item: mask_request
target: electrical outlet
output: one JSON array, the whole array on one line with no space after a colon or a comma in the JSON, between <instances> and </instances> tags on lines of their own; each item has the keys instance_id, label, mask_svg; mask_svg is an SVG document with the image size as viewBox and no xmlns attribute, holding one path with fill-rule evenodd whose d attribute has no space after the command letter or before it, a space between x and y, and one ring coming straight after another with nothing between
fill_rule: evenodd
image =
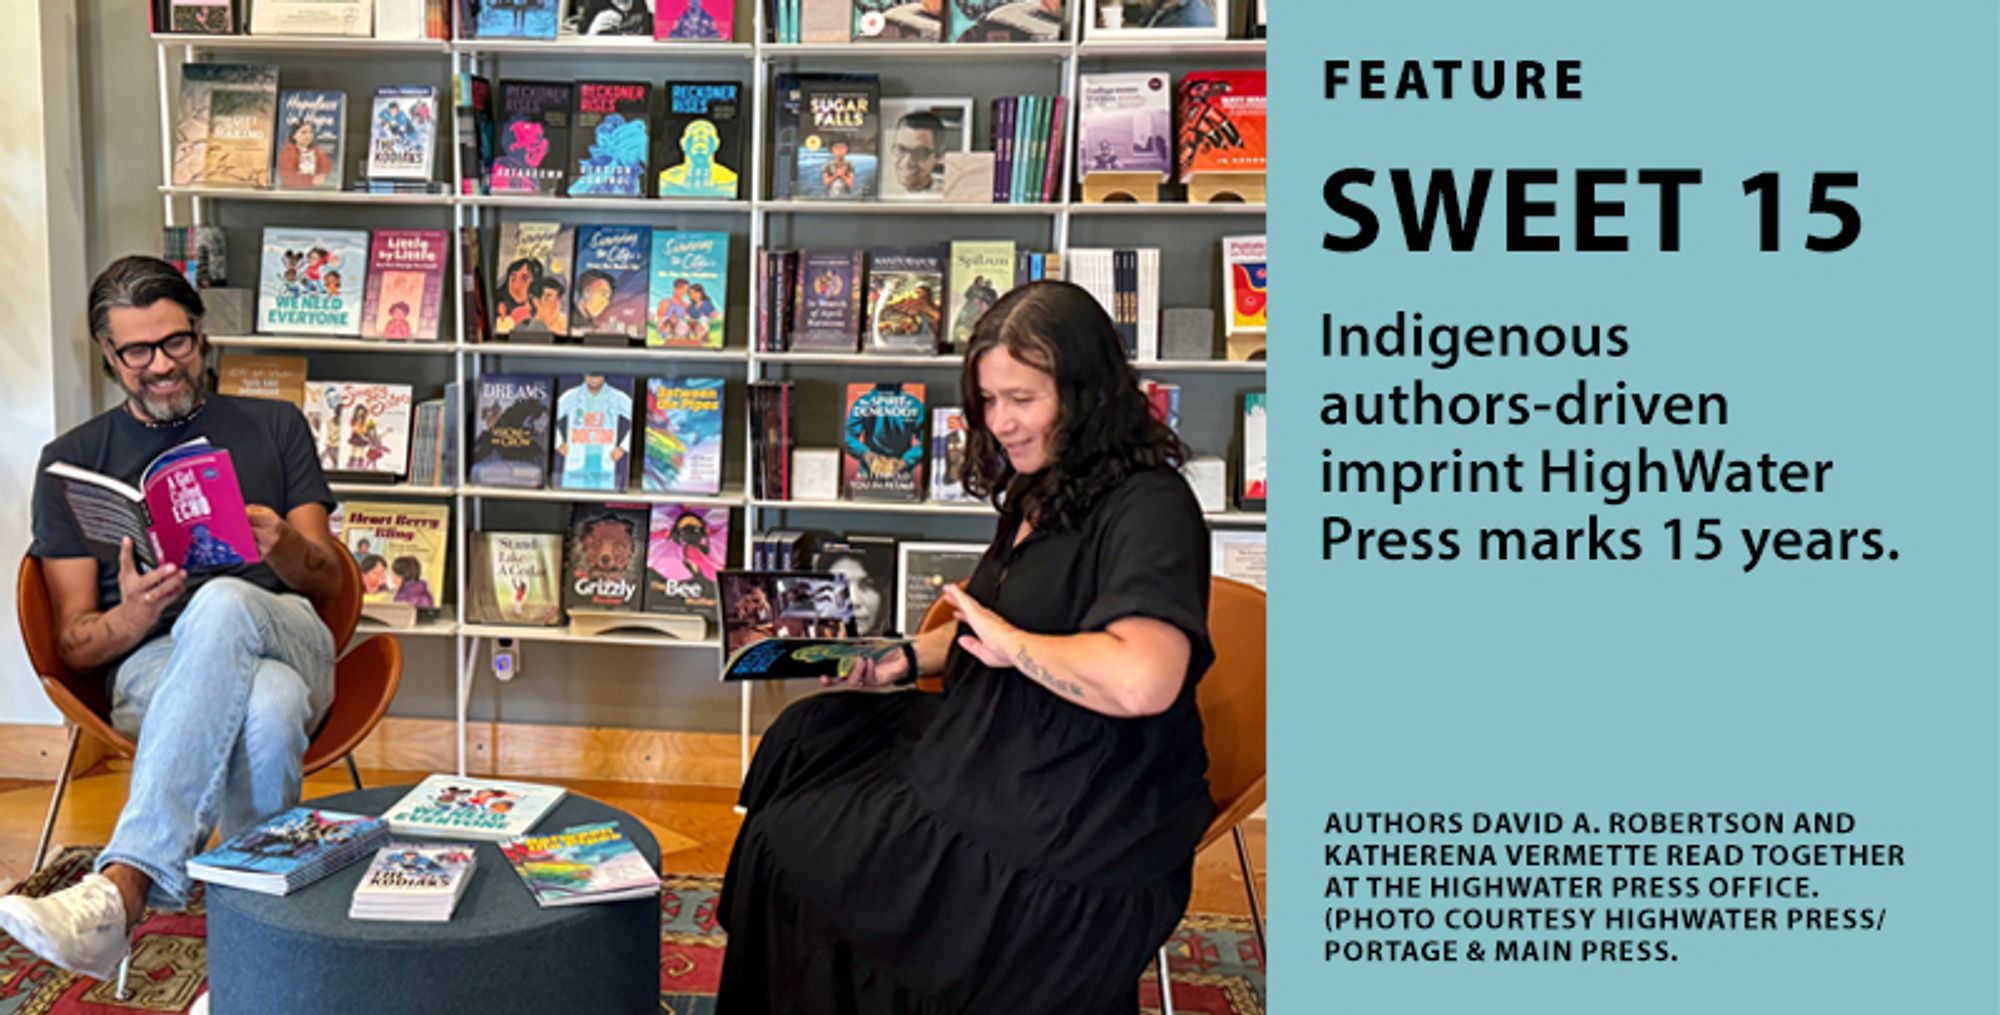
<instances>
[{"instance_id":1,"label":"electrical outlet","mask_svg":"<svg viewBox=\"0 0 2000 1015\"><path fill-rule=\"evenodd\" d=\"M493 641L490 654L493 671L497 680L503 682L509 681L519 674L520 659L517 654L516 641L511 638L498 638Z\"/></svg>"}]
</instances>

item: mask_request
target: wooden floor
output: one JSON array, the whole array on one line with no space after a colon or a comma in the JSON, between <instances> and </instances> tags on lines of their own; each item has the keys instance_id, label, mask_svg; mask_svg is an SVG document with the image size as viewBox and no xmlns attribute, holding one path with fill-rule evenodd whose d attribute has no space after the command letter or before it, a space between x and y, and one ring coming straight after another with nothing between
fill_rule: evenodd
<instances>
[{"instance_id":1,"label":"wooden floor","mask_svg":"<svg viewBox=\"0 0 2000 1015\"><path fill-rule=\"evenodd\" d=\"M662 856L662 870L672 873L721 874L741 819L733 812L734 789L584 780L549 780L640 817L664 844L680 847ZM54 838L55 844L102 844L108 840L126 794L126 762L106 761L70 783ZM30 872L37 838L46 816L51 783L0 779L0 887L10 887ZM1199 856L1191 911L1244 916L1248 907L1233 846L1226 837ZM337 766L308 779L305 791L307 799L351 789L344 767ZM1264 821L1255 819L1245 823L1260 899L1264 898ZM377 786L416 782L426 773L362 770L365 785Z\"/></svg>"}]
</instances>

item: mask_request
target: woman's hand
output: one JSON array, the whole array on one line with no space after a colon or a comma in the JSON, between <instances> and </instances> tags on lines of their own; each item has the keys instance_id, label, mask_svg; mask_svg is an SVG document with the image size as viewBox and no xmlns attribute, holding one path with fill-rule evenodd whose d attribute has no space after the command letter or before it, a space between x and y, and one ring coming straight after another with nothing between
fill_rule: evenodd
<instances>
[{"instance_id":1,"label":"woman's hand","mask_svg":"<svg viewBox=\"0 0 2000 1015\"><path fill-rule=\"evenodd\" d=\"M853 659L850 666L839 677L821 677L822 686L849 689L867 689L894 686L911 677L908 654L898 649L878 658L864 656Z\"/></svg>"},{"instance_id":2,"label":"woman's hand","mask_svg":"<svg viewBox=\"0 0 2000 1015\"><path fill-rule=\"evenodd\" d=\"M1015 667L1023 632L994 611L981 604L960 586L953 584L945 586L943 594L961 621L972 629L972 633L958 637L958 644L988 667L999 668Z\"/></svg>"}]
</instances>

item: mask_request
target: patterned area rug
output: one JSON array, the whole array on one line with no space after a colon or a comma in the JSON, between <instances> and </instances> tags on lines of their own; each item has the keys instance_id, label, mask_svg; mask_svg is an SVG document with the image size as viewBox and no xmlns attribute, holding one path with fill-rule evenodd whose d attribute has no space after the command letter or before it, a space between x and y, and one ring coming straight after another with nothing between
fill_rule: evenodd
<instances>
[{"instance_id":1,"label":"patterned area rug","mask_svg":"<svg viewBox=\"0 0 2000 1015\"><path fill-rule=\"evenodd\" d=\"M177 913L149 912L138 930L128 998L116 999L112 986L64 972L34 958L12 940L0 934L0 1015L134 1015L138 1013L184 1013L201 992L206 978L205 905L198 889L189 911ZM1264 961L1248 919L1190 913L1169 943L1174 1010L1189 1015L1265 1015ZM661 899L661 1010L664 1015L713 1015L726 937L715 919L719 877L666 876ZM15 891L37 896L74 883L89 871L97 850L93 846L68 848ZM1142 1013L1161 1012L1157 976L1149 971L1139 985Z\"/></svg>"}]
</instances>

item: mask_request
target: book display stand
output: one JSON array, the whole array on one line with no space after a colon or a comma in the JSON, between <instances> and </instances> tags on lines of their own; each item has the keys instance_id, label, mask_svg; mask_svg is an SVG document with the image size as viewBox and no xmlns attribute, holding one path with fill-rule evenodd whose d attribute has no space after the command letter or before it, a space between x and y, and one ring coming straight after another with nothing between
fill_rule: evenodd
<instances>
[{"instance_id":1,"label":"book display stand","mask_svg":"<svg viewBox=\"0 0 2000 1015\"><path fill-rule=\"evenodd\" d=\"M771 379L797 382L800 450L838 447L840 394L850 382L920 379L932 390L930 405L962 405L958 357L756 351L757 256L767 250L1007 239L1028 251L1143 246L1164 250L1158 288L1184 307L1220 305L1220 237L1264 230L1264 175L1220 173L1189 186L1186 201L1163 201L1159 173L1077 173L1068 143L1059 158L1057 201L1005 204L960 200L926 202L773 199L771 146L780 72L878 72L887 95L970 95L975 101L974 147L988 148L992 96L1030 94L1067 96L1068 138L1075 139L1079 74L1156 68L1175 75L1217 67L1262 68L1263 40L1092 41L1085 23L1094 3L1070 0L1065 41L1024 43L773 43L762 0L738 0L734 34L737 42L666 42L621 38L401 40L156 34L162 201L167 225L221 225L230 236L234 286L253 277L261 230L268 226L449 229L452 237L438 341L389 342L330 336L212 334L221 351L308 354L311 378L356 378L413 384L419 401L458 385L458 439L442 485L333 483L337 496L414 499L451 504L451 547L434 620L408 608L370 607L370 623L403 636L447 639L454 670L457 771L466 772L468 704L496 640L557 644L553 654L620 651L597 646L637 647L661 654L598 665L528 666L550 681L513 681L506 693L562 697L562 681L594 669L627 684L639 676L676 684L672 695L730 693L715 686L723 655L715 626L692 637L685 618L639 613L573 613L568 626L528 627L486 623L472 609L470 534L477 531L554 531L548 519L576 504L667 503L729 507L732 513L731 562L746 567L757 536L778 529L872 530L907 539L988 540L994 514L987 504L768 499L749 495L753 456L747 384ZM459 184L479 170L464 164L451 87L457 75L526 80L741 81L745 168L736 200L483 194ZM458 238L469 228L479 235L480 272L492 287L499 226L524 221L645 224L658 229L726 231L730 237L726 338L722 350L479 341L464 319L470 286ZM714 496L618 492L502 488L470 482L467 450L478 379L484 373L579 373L597 370L638 377L725 377L723 486ZM450 193L254 190L172 185L180 64L204 61L277 65L282 89L299 80L348 90L350 146L368 137L367 96L372 85L415 83L438 87L437 177ZM1232 341L1229 359L1146 360L1138 372L1186 387L1181 433L1201 456L1227 458L1240 439L1236 406L1243 391L1264 389L1263 362L1240 358ZM737 688L741 765L748 770L755 694L774 712L785 701L770 684ZM1212 528L1262 529L1262 512L1224 510L1207 515Z\"/></svg>"}]
</instances>

